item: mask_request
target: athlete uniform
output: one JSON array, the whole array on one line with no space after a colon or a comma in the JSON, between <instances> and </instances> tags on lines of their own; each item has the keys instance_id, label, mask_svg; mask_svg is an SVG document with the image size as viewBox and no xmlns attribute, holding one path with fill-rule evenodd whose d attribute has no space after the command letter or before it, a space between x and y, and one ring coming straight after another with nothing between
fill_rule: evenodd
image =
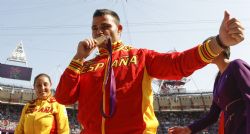
<instances>
[{"instance_id":1,"label":"athlete uniform","mask_svg":"<svg viewBox=\"0 0 250 134\"><path fill-rule=\"evenodd\" d=\"M110 82L110 78L106 77L109 71L107 64L111 57L106 49L100 49L99 53L95 58L88 61L82 62L73 59L68 67L63 74L58 85L55 96L58 102L64 104L72 104L78 101L78 119L85 129L81 133L88 134L98 134L102 133L113 134L154 134L157 132L158 122L156 117L155 117L153 105L153 94L151 86L152 78L167 79L179 79L191 75L196 70L206 65L215 56L207 46L209 45L200 45L189 50L183 52L163 53L159 53L152 50L142 49L138 49L123 45L120 41L112 44L112 61L111 63L116 83L115 100L115 110L113 116L109 118L103 116L102 110L107 113L111 113L110 92L106 91L111 87L105 85L106 80Z\"/></svg>"},{"instance_id":2,"label":"athlete uniform","mask_svg":"<svg viewBox=\"0 0 250 134\"><path fill-rule=\"evenodd\" d=\"M69 134L69 127L67 114L65 106L58 103L54 97L47 97L49 98L45 100L37 99L30 102L25 105L22 111L21 117L18 125L15 131L15 134Z\"/></svg>"}]
</instances>

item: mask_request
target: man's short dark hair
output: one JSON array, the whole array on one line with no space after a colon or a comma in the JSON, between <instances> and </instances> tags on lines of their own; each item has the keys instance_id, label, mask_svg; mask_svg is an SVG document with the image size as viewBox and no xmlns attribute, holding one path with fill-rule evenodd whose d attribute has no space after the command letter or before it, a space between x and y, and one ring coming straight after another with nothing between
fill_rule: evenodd
<instances>
[{"instance_id":1,"label":"man's short dark hair","mask_svg":"<svg viewBox=\"0 0 250 134\"><path fill-rule=\"evenodd\" d=\"M120 19L117 13L111 10L107 9L98 9L94 12L93 17L98 17L106 15L111 15L111 16L115 18L113 19L115 19L117 24L120 24Z\"/></svg>"}]
</instances>

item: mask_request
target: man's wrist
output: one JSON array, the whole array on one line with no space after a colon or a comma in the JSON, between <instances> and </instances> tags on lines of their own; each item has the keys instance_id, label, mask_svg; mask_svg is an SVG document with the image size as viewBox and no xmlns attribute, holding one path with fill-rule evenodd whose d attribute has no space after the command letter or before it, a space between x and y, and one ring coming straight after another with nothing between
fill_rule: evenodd
<instances>
[{"instance_id":1,"label":"man's wrist","mask_svg":"<svg viewBox=\"0 0 250 134\"><path fill-rule=\"evenodd\" d=\"M211 63L213 59L219 55L223 50L217 43L216 38L215 36L212 36L208 38L203 42L203 44L198 47L199 56L200 55L202 60L207 63Z\"/></svg>"},{"instance_id":2,"label":"man's wrist","mask_svg":"<svg viewBox=\"0 0 250 134\"><path fill-rule=\"evenodd\" d=\"M85 58L84 57L77 54L73 57L73 60L80 62L84 62Z\"/></svg>"},{"instance_id":3,"label":"man's wrist","mask_svg":"<svg viewBox=\"0 0 250 134\"><path fill-rule=\"evenodd\" d=\"M217 41L216 38L216 36L214 36L213 38L212 36L210 43L209 41L209 45L212 51L216 54L220 54L224 49L221 47L220 46Z\"/></svg>"},{"instance_id":4,"label":"man's wrist","mask_svg":"<svg viewBox=\"0 0 250 134\"><path fill-rule=\"evenodd\" d=\"M225 45L221 40L218 34L215 38L218 45L223 49L227 49L229 47Z\"/></svg>"}]
</instances>

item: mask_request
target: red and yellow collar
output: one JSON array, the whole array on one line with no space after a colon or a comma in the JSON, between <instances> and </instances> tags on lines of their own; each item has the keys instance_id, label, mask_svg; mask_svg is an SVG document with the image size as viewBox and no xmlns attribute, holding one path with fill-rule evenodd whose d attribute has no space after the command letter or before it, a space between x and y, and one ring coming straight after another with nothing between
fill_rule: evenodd
<instances>
[{"instance_id":1,"label":"red and yellow collar","mask_svg":"<svg viewBox=\"0 0 250 134\"><path fill-rule=\"evenodd\" d=\"M112 52L118 51L122 49L124 46L121 40L120 40L118 41L117 41L113 43L112 44ZM108 55L109 53L107 49L105 48L99 48L99 50L100 56L104 55Z\"/></svg>"}]
</instances>

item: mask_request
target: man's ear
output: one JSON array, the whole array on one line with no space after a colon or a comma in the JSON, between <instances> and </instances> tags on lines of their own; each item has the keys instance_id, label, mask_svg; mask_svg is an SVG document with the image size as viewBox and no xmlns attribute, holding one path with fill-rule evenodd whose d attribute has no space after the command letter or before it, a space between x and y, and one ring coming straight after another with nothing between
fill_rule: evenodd
<instances>
[{"instance_id":1,"label":"man's ear","mask_svg":"<svg viewBox=\"0 0 250 134\"><path fill-rule=\"evenodd\" d=\"M122 25L119 24L118 27L118 33L121 34L123 28Z\"/></svg>"}]
</instances>

